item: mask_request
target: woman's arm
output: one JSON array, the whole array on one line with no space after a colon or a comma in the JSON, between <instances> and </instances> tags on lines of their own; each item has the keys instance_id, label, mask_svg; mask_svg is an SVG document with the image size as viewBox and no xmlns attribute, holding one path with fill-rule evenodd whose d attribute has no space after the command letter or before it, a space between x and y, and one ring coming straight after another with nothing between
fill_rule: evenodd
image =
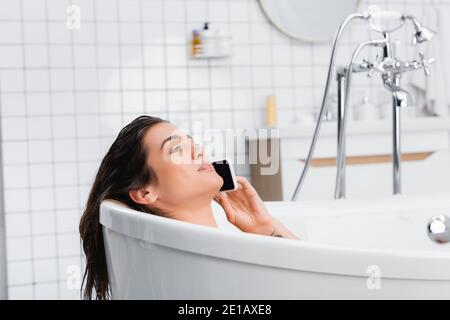
<instances>
[{"instance_id":1,"label":"woman's arm","mask_svg":"<svg viewBox=\"0 0 450 320\"><path fill-rule=\"evenodd\" d=\"M281 223L279 220L275 219L274 218L273 230L271 236L284 238L293 239L299 240L301 238L299 238Z\"/></svg>"}]
</instances>

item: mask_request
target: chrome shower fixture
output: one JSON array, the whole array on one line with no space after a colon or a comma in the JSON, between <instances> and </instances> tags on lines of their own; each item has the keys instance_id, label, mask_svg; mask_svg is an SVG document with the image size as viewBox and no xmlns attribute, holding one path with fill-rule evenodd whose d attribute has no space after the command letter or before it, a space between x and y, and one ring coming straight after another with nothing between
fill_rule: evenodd
<instances>
[{"instance_id":1,"label":"chrome shower fixture","mask_svg":"<svg viewBox=\"0 0 450 320\"><path fill-rule=\"evenodd\" d=\"M346 18L340 26L335 36L328 70L328 74L321 107L310 148L299 180L291 200L296 200L305 179L311 162L324 116L327 110L330 87L334 70L335 59L341 38L344 30L351 21L359 19L367 22L372 29L380 33L383 37L362 42L354 51L349 64L338 68L336 74L338 91L337 108L338 147L337 160L337 169L335 191L335 198L344 198L346 194L345 181L345 136L347 113L350 98L352 74L366 71L370 77L375 73L380 74L383 85L392 96L393 118L393 194L401 194L400 141L400 123L401 109L410 105L411 98L409 93L401 87L400 81L403 73L423 69L426 76L430 74L428 67L435 59L425 59L423 52L418 53L419 58L411 61L403 61L398 55L395 44L391 39L390 34L404 26L406 22L410 22L414 25L413 44L419 44L431 40L436 32L420 24L418 20L412 16L393 11L372 10L371 12L366 11L352 14ZM370 46L381 51L373 61L364 58L361 63L356 61L363 48Z\"/></svg>"},{"instance_id":2,"label":"chrome shower fixture","mask_svg":"<svg viewBox=\"0 0 450 320\"><path fill-rule=\"evenodd\" d=\"M436 34L436 32L420 24L414 17L410 16L405 16L404 15L403 20L409 20L412 22L415 29L415 33L413 37L413 44L422 43L431 40Z\"/></svg>"}]
</instances>

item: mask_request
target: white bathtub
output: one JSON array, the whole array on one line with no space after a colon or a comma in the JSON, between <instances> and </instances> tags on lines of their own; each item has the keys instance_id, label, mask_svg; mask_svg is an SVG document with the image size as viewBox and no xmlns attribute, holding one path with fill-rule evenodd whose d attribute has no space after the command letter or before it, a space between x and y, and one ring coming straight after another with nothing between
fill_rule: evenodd
<instances>
[{"instance_id":1,"label":"white bathtub","mask_svg":"<svg viewBox=\"0 0 450 320\"><path fill-rule=\"evenodd\" d=\"M450 192L416 197L401 196L384 198L314 202L267 202L270 212L304 240L300 241L242 233L232 233L220 230L133 211L108 201L101 205L101 218L104 234L109 276L113 298L118 299L359 299L450 299L450 244L438 244L431 241L427 234L427 223L429 218L438 214L450 215ZM215 215L222 214L221 208L214 204Z\"/></svg>"}]
</instances>

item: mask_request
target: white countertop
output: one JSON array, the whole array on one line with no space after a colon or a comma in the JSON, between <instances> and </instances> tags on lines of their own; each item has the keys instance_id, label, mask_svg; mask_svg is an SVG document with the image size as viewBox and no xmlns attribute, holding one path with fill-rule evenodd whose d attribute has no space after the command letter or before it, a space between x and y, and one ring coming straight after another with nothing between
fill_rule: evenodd
<instances>
[{"instance_id":1,"label":"white countertop","mask_svg":"<svg viewBox=\"0 0 450 320\"><path fill-rule=\"evenodd\" d=\"M411 118L407 118L403 117L401 121L401 128L402 132L417 132L424 131L428 132L439 131L450 131L450 117L433 117ZM347 124L347 134L362 134L385 133L392 132L392 121L389 119L370 121L349 121ZM297 125L291 125L278 128L279 137L284 138L311 138L315 128L315 123L310 123L304 124L300 123ZM337 123L334 121L323 121L320 132L320 136L325 136L329 135L336 136L337 132ZM249 137L249 140L255 140L256 137Z\"/></svg>"}]
</instances>

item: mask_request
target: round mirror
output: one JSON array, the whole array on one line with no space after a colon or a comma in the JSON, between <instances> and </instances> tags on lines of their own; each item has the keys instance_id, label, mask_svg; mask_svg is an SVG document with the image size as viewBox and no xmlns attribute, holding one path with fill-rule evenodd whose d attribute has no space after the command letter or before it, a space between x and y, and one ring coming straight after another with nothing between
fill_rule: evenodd
<instances>
[{"instance_id":1,"label":"round mirror","mask_svg":"<svg viewBox=\"0 0 450 320\"><path fill-rule=\"evenodd\" d=\"M356 11L360 0L269 0L259 0L261 6L266 15L279 30L289 36L296 39L312 42L325 42L331 39L344 19L351 13Z\"/></svg>"}]
</instances>

